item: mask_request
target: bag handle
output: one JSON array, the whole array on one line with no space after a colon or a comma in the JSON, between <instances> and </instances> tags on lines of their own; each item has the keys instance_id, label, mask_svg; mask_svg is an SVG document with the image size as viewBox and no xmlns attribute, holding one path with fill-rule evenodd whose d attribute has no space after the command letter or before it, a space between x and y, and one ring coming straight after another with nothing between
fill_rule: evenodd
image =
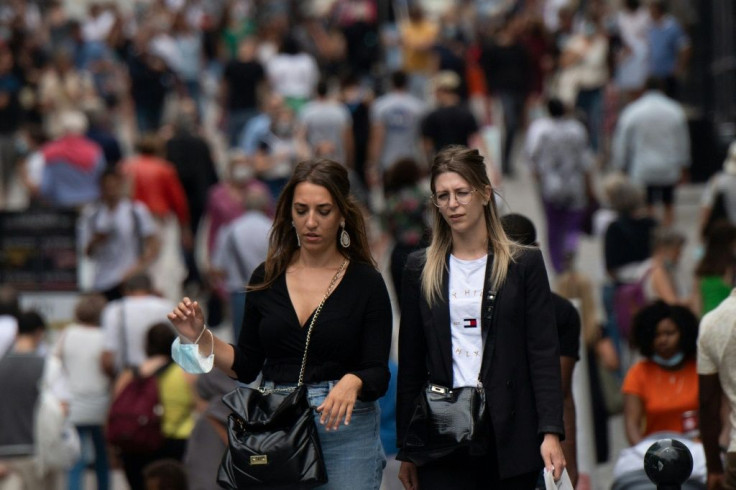
<instances>
[{"instance_id":1,"label":"bag handle","mask_svg":"<svg viewBox=\"0 0 736 490\"><path fill-rule=\"evenodd\" d=\"M119 335L120 339L121 361L121 371L130 367L130 363L128 357L128 343L126 324L127 322L125 310L126 301L125 296L119 300L120 304L120 312L119 316L120 328Z\"/></svg>"},{"instance_id":2,"label":"bag handle","mask_svg":"<svg viewBox=\"0 0 736 490\"><path fill-rule=\"evenodd\" d=\"M324 296L314 313L312 319L308 328L304 352L298 382L298 386L304 385L304 376L306 367L308 348L311 340L311 336L316 320L320 313L327 299L333 290L338 279L344 270L348 263L348 259L345 259L332 279Z\"/></svg>"}]
</instances>

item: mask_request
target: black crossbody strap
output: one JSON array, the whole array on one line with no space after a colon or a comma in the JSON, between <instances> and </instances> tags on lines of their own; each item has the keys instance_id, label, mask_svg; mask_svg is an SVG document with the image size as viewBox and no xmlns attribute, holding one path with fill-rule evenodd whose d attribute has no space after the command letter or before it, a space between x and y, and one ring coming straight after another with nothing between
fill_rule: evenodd
<instances>
[{"instance_id":1,"label":"black crossbody strap","mask_svg":"<svg viewBox=\"0 0 736 490\"><path fill-rule=\"evenodd\" d=\"M485 316L488 318L488 328L482 331L482 337L483 341L482 344L482 359L480 369L478 375L478 383L482 385L481 377L482 375L486 357L485 353L488 337L493 326L493 320L495 312L495 303L497 295L497 290L491 290L488 294L488 310Z\"/></svg>"}]
</instances>

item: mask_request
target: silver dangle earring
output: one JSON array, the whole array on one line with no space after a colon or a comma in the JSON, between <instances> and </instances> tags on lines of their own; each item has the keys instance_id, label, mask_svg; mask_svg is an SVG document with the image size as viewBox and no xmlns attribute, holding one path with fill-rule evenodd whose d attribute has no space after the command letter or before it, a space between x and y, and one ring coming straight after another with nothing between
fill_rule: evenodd
<instances>
[{"instance_id":1,"label":"silver dangle earring","mask_svg":"<svg viewBox=\"0 0 736 490\"><path fill-rule=\"evenodd\" d=\"M340 243L343 248L347 248L351 246L351 241L350 237L348 233L345 229L345 223L343 222L342 221L341 226L342 230L340 234Z\"/></svg>"},{"instance_id":2,"label":"silver dangle earring","mask_svg":"<svg viewBox=\"0 0 736 490\"><path fill-rule=\"evenodd\" d=\"M297 246L301 248L301 244L299 235L294 222L292 220L292 226L294 229L295 234L297 241Z\"/></svg>"}]
</instances>

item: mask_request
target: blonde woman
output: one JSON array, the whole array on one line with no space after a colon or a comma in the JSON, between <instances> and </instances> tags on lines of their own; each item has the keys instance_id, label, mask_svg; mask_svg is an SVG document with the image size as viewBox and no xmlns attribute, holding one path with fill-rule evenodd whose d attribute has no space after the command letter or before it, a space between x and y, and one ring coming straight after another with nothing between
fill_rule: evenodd
<instances>
[{"instance_id":1,"label":"blonde woman","mask_svg":"<svg viewBox=\"0 0 736 490\"><path fill-rule=\"evenodd\" d=\"M406 489L477 488L532 489L542 468L550 469L558 479L566 465L559 440L564 437L559 349L550 289L541 253L536 249L515 244L508 239L501 225L483 158L477 151L461 146L450 146L438 153L431 168L431 186L433 207L433 236L429 248L410 255L404 274L402 287L397 412L397 433L402 463L399 477ZM403 441L419 395L428 382L450 388L476 385L480 379L485 390L489 420L484 455L472 454L461 448L449 455L418 467L408 460ZM489 297L496 291L495 302Z\"/></svg>"}]
</instances>

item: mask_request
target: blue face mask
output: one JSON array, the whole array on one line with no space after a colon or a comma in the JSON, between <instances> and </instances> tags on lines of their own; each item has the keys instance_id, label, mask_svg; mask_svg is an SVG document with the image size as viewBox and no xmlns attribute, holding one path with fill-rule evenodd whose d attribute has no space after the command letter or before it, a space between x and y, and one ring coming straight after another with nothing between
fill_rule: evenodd
<instances>
[{"instance_id":1,"label":"blue face mask","mask_svg":"<svg viewBox=\"0 0 736 490\"><path fill-rule=\"evenodd\" d=\"M663 367L668 368L674 367L678 365L683 361L684 357L684 352L678 352L669 359L665 359L655 353L652 357L652 361Z\"/></svg>"},{"instance_id":2,"label":"blue face mask","mask_svg":"<svg viewBox=\"0 0 736 490\"><path fill-rule=\"evenodd\" d=\"M199 374L208 373L212 370L214 363L214 341L212 344L212 351L210 355L206 357L202 356L199 352L199 348L198 344L181 344L179 336L172 344L171 352L173 360L187 372L191 374Z\"/></svg>"}]
</instances>

